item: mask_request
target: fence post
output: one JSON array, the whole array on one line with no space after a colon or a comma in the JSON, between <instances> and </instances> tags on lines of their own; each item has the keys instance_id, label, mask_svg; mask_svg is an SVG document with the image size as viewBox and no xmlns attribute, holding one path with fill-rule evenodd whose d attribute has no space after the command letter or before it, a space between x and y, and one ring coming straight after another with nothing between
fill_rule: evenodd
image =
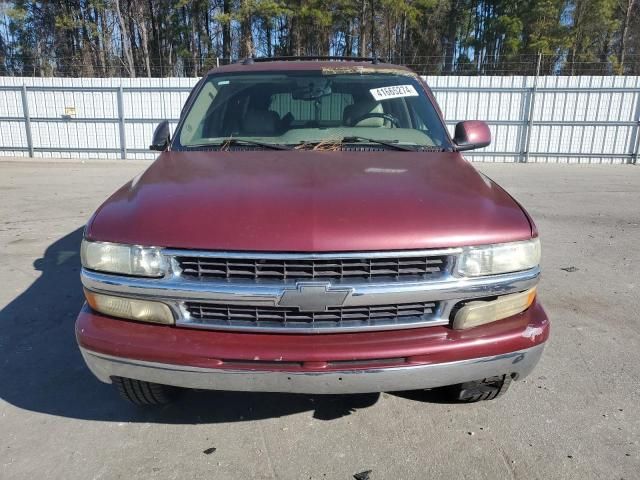
<instances>
[{"instance_id":1,"label":"fence post","mask_svg":"<svg viewBox=\"0 0 640 480\"><path fill-rule=\"evenodd\" d=\"M637 163L640 152L640 90L638 90L638 97L636 102L635 117L635 125L632 132L631 137L631 155L629 163L636 165Z\"/></svg>"},{"instance_id":2,"label":"fence post","mask_svg":"<svg viewBox=\"0 0 640 480\"><path fill-rule=\"evenodd\" d=\"M526 91L525 105L522 120L521 132L519 142L519 155L518 162L524 164L527 153L527 147L529 131L529 123L531 106L532 96L532 89L528 88Z\"/></svg>"},{"instance_id":3,"label":"fence post","mask_svg":"<svg viewBox=\"0 0 640 480\"><path fill-rule=\"evenodd\" d=\"M524 134L524 150L521 149L520 160L521 162L526 163L529 161L531 136L533 125L533 121L535 109L535 101L537 88L541 65L542 54L540 52L538 55L536 71L533 87L529 91L527 101L526 115L525 119L526 123Z\"/></svg>"},{"instance_id":4,"label":"fence post","mask_svg":"<svg viewBox=\"0 0 640 480\"><path fill-rule=\"evenodd\" d=\"M32 138L31 123L28 101L27 92L27 88L25 84L22 85L21 94L24 120L28 151L29 157L34 158L34 151Z\"/></svg>"},{"instance_id":5,"label":"fence post","mask_svg":"<svg viewBox=\"0 0 640 480\"><path fill-rule=\"evenodd\" d=\"M127 157L126 135L125 122L124 108L123 95L123 88L121 84L118 89L117 96L118 115L119 123L120 149L121 159L126 159Z\"/></svg>"}]
</instances>

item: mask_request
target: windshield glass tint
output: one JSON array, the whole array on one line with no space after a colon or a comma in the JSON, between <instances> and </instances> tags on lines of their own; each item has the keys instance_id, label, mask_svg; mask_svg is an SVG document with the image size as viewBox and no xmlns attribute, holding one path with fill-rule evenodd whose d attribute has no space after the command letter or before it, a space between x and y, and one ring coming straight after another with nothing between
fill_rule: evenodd
<instances>
[{"instance_id":1,"label":"windshield glass tint","mask_svg":"<svg viewBox=\"0 0 640 480\"><path fill-rule=\"evenodd\" d=\"M324 74L318 71L297 72L268 72L213 75L206 79L189 110L174 142L174 149L223 144L227 138L245 139L273 144L294 146L306 143L340 143L350 138L359 137L402 145L448 147L447 135L434 107L416 78L412 75L372 73Z\"/></svg>"}]
</instances>

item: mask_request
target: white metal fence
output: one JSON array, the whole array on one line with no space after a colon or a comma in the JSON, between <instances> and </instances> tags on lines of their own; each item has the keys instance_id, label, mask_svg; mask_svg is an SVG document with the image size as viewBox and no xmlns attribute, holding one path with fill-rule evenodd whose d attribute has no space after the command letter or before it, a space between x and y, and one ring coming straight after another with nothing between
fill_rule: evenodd
<instances>
[{"instance_id":1,"label":"white metal fence","mask_svg":"<svg viewBox=\"0 0 640 480\"><path fill-rule=\"evenodd\" d=\"M458 121L469 119L485 120L489 123L494 140L491 146L483 150L466 153L475 160L500 162L637 163L640 146L640 76L622 76L539 77L531 76L487 77L435 76L426 78L436 96L451 130ZM115 79L77 78L36 78L2 77L0 81L0 155L43 157L154 158L148 147L154 127L162 119L169 119L174 126L190 90L197 80L193 78Z\"/></svg>"}]
</instances>

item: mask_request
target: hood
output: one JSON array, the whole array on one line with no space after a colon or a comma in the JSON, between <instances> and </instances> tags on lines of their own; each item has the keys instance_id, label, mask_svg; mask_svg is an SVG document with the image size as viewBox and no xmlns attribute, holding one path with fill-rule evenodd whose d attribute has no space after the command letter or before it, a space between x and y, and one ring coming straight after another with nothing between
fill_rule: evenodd
<instances>
[{"instance_id":1,"label":"hood","mask_svg":"<svg viewBox=\"0 0 640 480\"><path fill-rule=\"evenodd\" d=\"M312 252L419 249L487 244L527 239L532 235L531 225L522 209L502 188L478 172L457 153L437 153L386 151L364 152L270 151L233 151L229 152L165 152L143 173L125 185L103 204L88 224L86 234L89 239L152 246L214 250Z\"/></svg>"}]
</instances>

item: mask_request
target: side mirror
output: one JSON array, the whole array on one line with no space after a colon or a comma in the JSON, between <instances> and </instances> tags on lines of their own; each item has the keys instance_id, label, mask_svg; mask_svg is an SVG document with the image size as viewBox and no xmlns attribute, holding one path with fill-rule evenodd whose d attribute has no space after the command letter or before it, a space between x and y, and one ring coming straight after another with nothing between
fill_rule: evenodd
<instances>
[{"instance_id":1,"label":"side mirror","mask_svg":"<svg viewBox=\"0 0 640 480\"><path fill-rule=\"evenodd\" d=\"M154 151L162 151L166 150L170 143L170 128L168 120L164 120L159 123L155 130L153 134L152 143L149 148Z\"/></svg>"},{"instance_id":2,"label":"side mirror","mask_svg":"<svg viewBox=\"0 0 640 480\"><path fill-rule=\"evenodd\" d=\"M491 143L491 133L487 124L482 121L464 121L456 124L455 133L453 140L458 151L463 151L486 147Z\"/></svg>"}]
</instances>

